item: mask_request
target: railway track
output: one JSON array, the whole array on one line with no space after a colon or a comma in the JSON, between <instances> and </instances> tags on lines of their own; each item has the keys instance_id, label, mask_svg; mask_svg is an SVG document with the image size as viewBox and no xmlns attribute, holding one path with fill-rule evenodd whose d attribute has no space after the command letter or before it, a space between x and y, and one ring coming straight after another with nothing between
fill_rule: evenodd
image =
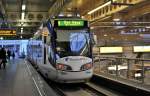
<instances>
[{"instance_id":1,"label":"railway track","mask_svg":"<svg viewBox=\"0 0 150 96\"><path fill-rule=\"evenodd\" d=\"M57 93L61 96L126 96L124 95L119 92L113 91L115 90L110 90L109 88L105 88L101 86L95 84L91 82L87 82L89 83L72 84L65 84L55 83L51 83L50 85L56 92Z\"/></svg>"},{"instance_id":2,"label":"railway track","mask_svg":"<svg viewBox=\"0 0 150 96\"><path fill-rule=\"evenodd\" d=\"M61 96L107 96L107 95L103 93L98 90L95 89L97 88L94 88L87 84L56 84L52 83L54 84L49 85L52 86L55 91Z\"/></svg>"}]
</instances>

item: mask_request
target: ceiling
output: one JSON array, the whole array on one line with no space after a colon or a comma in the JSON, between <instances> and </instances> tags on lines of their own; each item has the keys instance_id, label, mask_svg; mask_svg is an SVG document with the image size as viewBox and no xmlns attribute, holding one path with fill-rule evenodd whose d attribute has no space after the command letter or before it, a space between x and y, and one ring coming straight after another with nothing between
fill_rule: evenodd
<instances>
[{"instance_id":1,"label":"ceiling","mask_svg":"<svg viewBox=\"0 0 150 96\"><path fill-rule=\"evenodd\" d=\"M131 43L131 42L138 45L145 44L149 44L150 40L150 37L148 37L150 33L150 0L115 0L118 1L123 1L121 2L122 3L118 2L114 4L107 5L106 7L101 8L101 10L96 11L89 15L88 12L89 12L94 9L107 3L110 0L74 0L66 7L65 11L68 11L67 7L68 8L73 8L71 9L77 8L77 12L79 12L83 18L88 19L90 22L91 29L93 33L97 36L98 41L98 45L116 45L121 44L125 45ZM127 5L122 5L125 4Z\"/></svg>"},{"instance_id":2,"label":"ceiling","mask_svg":"<svg viewBox=\"0 0 150 96\"><path fill-rule=\"evenodd\" d=\"M93 32L97 35L98 41L102 41L104 43L100 45L116 45L121 44L126 46L127 44L131 44L131 43L135 45L135 44L137 45L148 44L149 46L150 38L150 37L147 36L150 34L150 28L149 30L150 22L150 1L148 0L141 0L141 2L136 4L127 6L128 7L124 9L114 13L108 15L106 11L106 13L104 16L99 19L93 20L91 24L92 27L93 25ZM120 20L115 20L115 19L119 19ZM136 0L131 0L134 1ZM102 42L97 42L100 43Z\"/></svg>"},{"instance_id":3,"label":"ceiling","mask_svg":"<svg viewBox=\"0 0 150 96\"><path fill-rule=\"evenodd\" d=\"M1 13L5 13L5 17L9 23L9 26L17 28L18 35L15 37L20 38L20 36L23 36L23 38L30 38L32 34L34 34L39 27L41 22L45 20L49 17L52 16L57 15L60 13L68 14L72 13L76 13L80 14L81 17L86 19L90 21L90 24L92 32L96 35L99 42L97 43L101 43L101 41L107 43L115 44L119 44L123 42L129 42L131 41L136 43L137 41L141 43L145 43L150 42L149 37L145 39L145 34L149 34L150 32L150 28L148 28L150 25L150 0L115 0L117 1L121 1L114 4L107 5L107 6L100 9L90 14L87 13L94 9L105 4L106 3L111 1L109 0L2 0ZM26 6L25 15L25 20L21 22L21 11L22 13L21 7L23 3L25 3L27 7ZM123 4L127 3L132 5L120 5L120 3ZM21 27L23 27L23 33L21 33ZM116 20L119 19L118 21ZM24 22L23 24L21 23Z\"/></svg>"},{"instance_id":4,"label":"ceiling","mask_svg":"<svg viewBox=\"0 0 150 96\"><path fill-rule=\"evenodd\" d=\"M114 45L123 44L125 45L131 43L131 42L138 45L139 44L149 44L150 40L150 37L148 37L150 33L150 0L113 0L118 2L114 3L116 4L111 4L96 11L89 15L88 12L89 12L94 9L95 9L100 6L104 5L109 2L111 1L109 0L73 0L62 10L67 13L72 12L78 12L81 16L82 17L89 20L92 32L97 36L98 41L98 45ZM76 10L76 11L73 10L77 9ZM122 5L125 4L127 5Z\"/></svg>"},{"instance_id":5,"label":"ceiling","mask_svg":"<svg viewBox=\"0 0 150 96\"><path fill-rule=\"evenodd\" d=\"M39 27L43 20L44 22L48 17L48 11L55 1L56 0L43 0L45 1L41 0L2 0L1 2L3 6L0 6L5 10L1 11L4 13L3 16L4 14L5 24L7 21L7 25L6 26L10 28L16 28L17 32L17 36L11 37L4 37L9 39L11 39L9 38L16 39L22 38L25 39L29 39ZM21 16L22 12L24 12L25 12L25 15L24 20L21 20ZM26 5L26 9L24 11L22 9L22 5L24 4ZM4 23L2 19L1 20L1 24ZM21 28L23 28L23 32L21 32Z\"/></svg>"}]
</instances>

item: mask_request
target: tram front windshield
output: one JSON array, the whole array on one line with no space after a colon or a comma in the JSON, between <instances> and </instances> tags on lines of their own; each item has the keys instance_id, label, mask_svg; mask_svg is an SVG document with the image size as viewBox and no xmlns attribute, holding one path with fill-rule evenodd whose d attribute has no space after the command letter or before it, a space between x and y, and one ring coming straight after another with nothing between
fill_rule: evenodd
<instances>
[{"instance_id":1,"label":"tram front windshield","mask_svg":"<svg viewBox=\"0 0 150 96\"><path fill-rule=\"evenodd\" d=\"M56 31L57 37L56 43L57 57L63 58L61 57L72 56L84 56L89 57L90 55L90 35L88 31L86 30L58 30Z\"/></svg>"}]
</instances>

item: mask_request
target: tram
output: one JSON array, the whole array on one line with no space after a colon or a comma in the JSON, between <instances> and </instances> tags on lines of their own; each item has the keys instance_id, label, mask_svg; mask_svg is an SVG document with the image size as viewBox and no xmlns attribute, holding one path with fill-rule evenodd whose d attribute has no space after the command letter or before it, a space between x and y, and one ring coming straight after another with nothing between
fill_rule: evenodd
<instances>
[{"instance_id":1,"label":"tram","mask_svg":"<svg viewBox=\"0 0 150 96\"><path fill-rule=\"evenodd\" d=\"M40 71L45 77L57 82L64 83L77 83L86 82L92 77L93 73L93 69L92 50L92 40L90 31L88 21L84 20L80 18L70 17L62 17L60 18L56 18L50 19L45 23L44 23L42 28L35 34L33 38L29 41L28 46L28 58ZM39 42L36 45L35 42Z\"/></svg>"}]
</instances>

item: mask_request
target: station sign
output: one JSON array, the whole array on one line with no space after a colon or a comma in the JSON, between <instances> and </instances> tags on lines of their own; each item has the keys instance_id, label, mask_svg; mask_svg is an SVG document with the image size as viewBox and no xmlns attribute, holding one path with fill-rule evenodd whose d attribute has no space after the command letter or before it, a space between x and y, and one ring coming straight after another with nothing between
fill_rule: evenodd
<instances>
[{"instance_id":1,"label":"station sign","mask_svg":"<svg viewBox=\"0 0 150 96\"><path fill-rule=\"evenodd\" d=\"M123 47L100 47L100 53L122 53L123 51Z\"/></svg>"},{"instance_id":2,"label":"station sign","mask_svg":"<svg viewBox=\"0 0 150 96\"><path fill-rule=\"evenodd\" d=\"M0 36L15 36L16 34L16 30L12 29L0 29Z\"/></svg>"},{"instance_id":3,"label":"station sign","mask_svg":"<svg viewBox=\"0 0 150 96\"><path fill-rule=\"evenodd\" d=\"M150 52L150 46L133 46L133 51L136 52Z\"/></svg>"},{"instance_id":4,"label":"station sign","mask_svg":"<svg viewBox=\"0 0 150 96\"><path fill-rule=\"evenodd\" d=\"M83 27L84 25L84 21L82 20L59 20L58 23L58 27L63 27L72 26L76 26Z\"/></svg>"}]
</instances>

